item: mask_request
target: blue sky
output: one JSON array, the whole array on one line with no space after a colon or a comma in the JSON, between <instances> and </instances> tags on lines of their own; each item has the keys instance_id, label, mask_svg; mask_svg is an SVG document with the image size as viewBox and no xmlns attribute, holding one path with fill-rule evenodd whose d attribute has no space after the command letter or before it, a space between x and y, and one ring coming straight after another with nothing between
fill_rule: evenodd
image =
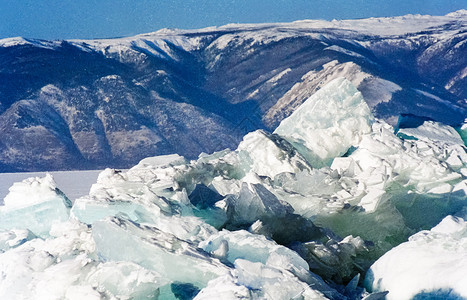
<instances>
[{"instance_id":1,"label":"blue sky","mask_svg":"<svg viewBox=\"0 0 467 300\"><path fill-rule=\"evenodd\" d=\"M304 19L340 19L390 16L409 14L423 14L442 15L458 9L467 9L467 0L300 0L144 0L0 0L0 38L18 36L47 39L96 38L126 36L155 31L162 28L180 28L187 29L221 25L234 23L286 22Z\"/></svg>"}]
</instances>

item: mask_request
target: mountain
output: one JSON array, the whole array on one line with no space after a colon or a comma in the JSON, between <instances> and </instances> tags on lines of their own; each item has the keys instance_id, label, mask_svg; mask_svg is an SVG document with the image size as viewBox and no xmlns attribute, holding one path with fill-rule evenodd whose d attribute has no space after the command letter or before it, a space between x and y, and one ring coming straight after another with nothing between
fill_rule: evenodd
<instances>
[{"instance_id":1,"label":"mountain","mask_svg":"<svg viewBox=\"0 0 467 300\"><path fill-rule=\"evenodd\" d=\"M374 115L394 125L399 114L412 114L455 126L463 122L467 114L467 10L462 10L443 16L406 15L401 17L354 20L307 20L288 23L260 24L234 24L197 30L178 30L166 29L133 37L98 40L49 41L21 38L0 39L0 171L75 169L130 166L147 156L176 153L193 159L203 152L209 153L226 148L234 149L247 132L257 129L272 131L303 102L327 83L338 77L346 77L359 89Z\"/></svg>"}]
</instances>

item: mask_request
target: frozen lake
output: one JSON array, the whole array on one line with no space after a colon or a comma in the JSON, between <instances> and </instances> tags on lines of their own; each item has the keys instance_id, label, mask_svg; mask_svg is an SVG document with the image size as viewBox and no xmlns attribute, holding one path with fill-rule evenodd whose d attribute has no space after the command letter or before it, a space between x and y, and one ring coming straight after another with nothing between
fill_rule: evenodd
<instances>
[{"instance_id":1,"label":"frozen lake","mask_svg":"<svg viewBox=\"0 0 467 300\"><path fill-rule=\"evenodd\" d=\"M96 183L98 175L103 170L88 170L86 171L63 171L49 172L54 178L57 184L58 188L62 190L68 197L72 201L82 196L87 195L92 184ZM26 173L0 173L0 202L3 203L3 199L8 193L10 188L14 182L18 182L30 177L41 177L45 176L46 172L28 172Z\"/></svg>"}]
</instances>

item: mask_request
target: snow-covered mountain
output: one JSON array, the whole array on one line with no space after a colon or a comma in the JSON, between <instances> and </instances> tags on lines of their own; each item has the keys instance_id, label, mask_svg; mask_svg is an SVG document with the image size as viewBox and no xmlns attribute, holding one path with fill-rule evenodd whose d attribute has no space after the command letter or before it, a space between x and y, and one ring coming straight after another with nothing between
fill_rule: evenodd
<instances>
[{"instance_id":1,"label":"snow-covered mountain","mask_svg":"<svg viewBox=\"0 0 467 300\"><path fill-rule=\"evenodd\" d=\"M443 16L408 15L403 17L331 21L309 20L280 24L236 24L197 30L163 30L133 37L98 40L49 41L21 38L0 39L0 170L23 170L96 168L104 166L128 167L147 156L176 153L192 158L203 152L209 153L228 147L234 150L246 132L261 128L271 131L309 97L334 78L346 77L360 90L374 115L394 125L399 114L414 114L452 125L460 125L466 116L467 82L467 11L463 10Z\"/></svg>"},{"instance_id":2,"label":"snow-covered mountain","mask_svg":"<svg viewBox=\"0 0 467 300\"><path fill-rule=\"evenodd\" d=\"M87 196L70 201L50 175L27 179L12 186L0 209L0 299L9 299L339 299L357 300L394 299L467 299L467 293L467 149L460 135L453 127L434 121L404 117L396 128L375 117L358 89L346 78L337 78L326 85L303 103L270 134L262 129L247 133L235 150L224 150L189 161L176 154L146 158L127 171L107 169L101 173ZM467 123L459 132L466 136Z\"/></svg>"}]
</instances>

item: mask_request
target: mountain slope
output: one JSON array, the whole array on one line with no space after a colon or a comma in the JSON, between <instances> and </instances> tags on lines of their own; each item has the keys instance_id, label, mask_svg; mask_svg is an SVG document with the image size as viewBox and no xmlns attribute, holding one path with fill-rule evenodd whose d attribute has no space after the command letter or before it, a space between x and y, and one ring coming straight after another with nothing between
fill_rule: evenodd
<instances>
[{"instance_id":1,"label":"mountain slope","mask_svg":"<svg viewBox=\"0 0 467 300\"><path fill-rule=\"evenodd\" d=\"M53 41L13 38L0 40L0 169L5 170L32 170L77 168L124 167L132 165L143 157L176 152L191 159L200 153L235 147L245 133L258 128L272 130L297 107L328 82L337 77L347 77L360 90L375 115L394 125L400 113L410 113L457 126L466 118L467 33L467 10L438 17L414 15L392 18L375 18L360 20L323 21L309 20L280 24L231 25L197 30L166 30L121 39Z\"/></svg>"}]
</instances>

